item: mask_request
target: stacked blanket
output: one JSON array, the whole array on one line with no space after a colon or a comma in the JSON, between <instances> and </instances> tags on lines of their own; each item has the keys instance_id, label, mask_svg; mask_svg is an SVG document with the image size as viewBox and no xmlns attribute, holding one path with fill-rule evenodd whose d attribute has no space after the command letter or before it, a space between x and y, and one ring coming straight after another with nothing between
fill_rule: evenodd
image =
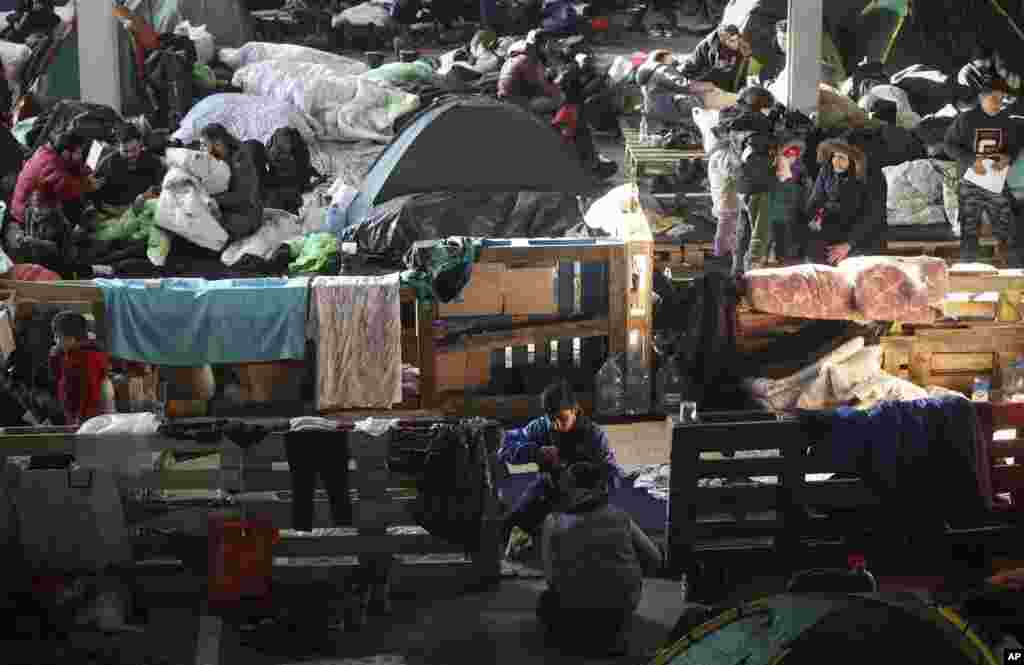
<instances>
[{"instance_id":1,"label":"stacked blanket","mask_svg":"<svg viewBox=\"0 0 1024 665\"><path fill-rule=\"evenodd\" d=\"M761 312L797 318L855 320L898 321L912 323L929 323L934 321L948 290L948 277L945 261L932 257L859 257L843 261L836 267L811 264L749 271L745 277L748 298L752 307Z\"/></svg>"}]
</instances>

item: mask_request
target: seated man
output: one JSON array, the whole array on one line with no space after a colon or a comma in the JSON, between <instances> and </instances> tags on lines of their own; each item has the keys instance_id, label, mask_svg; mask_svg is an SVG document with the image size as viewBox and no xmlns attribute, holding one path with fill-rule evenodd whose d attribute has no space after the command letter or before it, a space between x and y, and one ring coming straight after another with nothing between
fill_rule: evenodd
<instances>
[{"instance_id":1,"label":"seated man","mask_svg":"<svg viewBox=\"0 0 1024 665\"><path fill-rule=\"evenodd\" d=\"M263 206L261 189L261 177L258 171L250 148L242 144L219 123L213 123L204 127L201 132L201 144L212 156L228 163L231 169L231 178L228 190L213 197L220 208L221 216L220 223L228 234L231 241L246 237L258 230L263 221Z\"/></svg>"},{"instance_id":2,"label":"seated man","mask_svg":"<svg viewBox=\"0 0 1024 665\"><path fill-rule=\"evenodd\" d=\"M726 25L719 28L704 38L690 54L685 57L680 68L681 73L689 82L710 82L724 92L737 92L745 86L751 51L749 38L742 36L736 25Z\"/></svg>"},{"instance_id":3,"label":"seated man","mask_svg":"<svg viewBox=\"0 0 1024 665\"><path fill-rule=\"evenodd\" d=\"M102 158L96 168L97 176L104 181L104 186L90 196L97 207L105 206L123 208L132 205L139 197L150 198L158 193L165 171L164 165L159 157L146 150L139 129L132 124L125 124L118 131L118 149Z\"/></svg>"},{"instance_id":4,"label":"seated man","mask_svg":"<svg viewBox=\"0 0 1024 665\"><path fill-rule=\"evenodd\" d=\"M525 40L514 45L510 48L507 58L500 72L498 86L498 98L521 106L539 114L550 114L557 110L563 99L557 85L547 79L545 68L540 55L542 35L540 31L534 30L527 35Z\"/></svg>"},{"instance_id":5,"label":"seated man","mask_svg":"<svg viewBox=\"0 0 1024 665\"><path fill-rule=\"evenodd\" d=\"M56 344L50 352L50 366L57 389L57 396L64 409L66 425L77 426L94 416L113 412L114 390L109 377L110 365L109 354L101 350L89 337L86 319L80 314L65 310L54 317L52 325Z\"/></svg>"},{"instance_id":6,"label":"seated man","mask_svg":"<svg viewBox=\"0 0 1024 665\"><path fill-rule=\"evenodd\" d=\"M16 262L41 264L58 272L66 271L67 248L62 242L82 219L86 195L102 187L104 181L94 177L85 163L85 149L90 141L72 128L54 137L46 144L40 147L26 163L18 176L4 237L7 251Z\"/></svg>"},{"instance_id":7,"label":"seated man","mask_svg":"<svg viewBox=\"0 0 1024 665\"><path fill-rule=\"evenodd\" d=\"M625 511L608 503L606 467L578 461L561 475L562 492L569 498L564 512L553 513L545 521L542 539L542 554L548 587L540 596L538 614L549 638L562 646L585 645L584 652L622 654L627 651L626 638L632 617L642 597L644 564L653 572L660 568L663 558L660 550Z\"/></svg>"},{"instance_id":8,"label":"seated man","mask_svg":"<svg viewBox=\"0 0 1024 665\"><path fill-rule=\"evenodd\" d=\"M516 527L535 536L546 517L564 497L559 482L561 473L567 466L580 461L587 461L606 468L609 486L618 487L623 475L603 430L581 414L579 403L570 386L563 380L546 388L541 397L542 407L547 415L532 421L523 428L508 431L498 455L499 462L509 464L538 463L541 469L540 477L528 486L505 519L506 534Z\"/></svg>"}]
</instances>

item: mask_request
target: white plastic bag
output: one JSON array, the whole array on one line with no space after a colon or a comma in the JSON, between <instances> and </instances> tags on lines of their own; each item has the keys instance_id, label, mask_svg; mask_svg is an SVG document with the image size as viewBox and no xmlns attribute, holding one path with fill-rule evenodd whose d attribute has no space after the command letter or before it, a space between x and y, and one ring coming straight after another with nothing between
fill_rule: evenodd
<instances>
[{"instance_id":1,"label":"white plastic bag","mask_svg":"<svg viewBox=\"0 0 1024 665\"><path fill-rule=\"evenodd\" d=\"M229 238L227 233L214 217L212 211L215 205L211 196L201 186L198 179L179 167L171 167L164 179L156 216L156 226L182 237L199 246L219 252L227 245Z\"/></svg>"},{"instance_id":2,"label":"white plastic bag","mask_svg":"<svg viewBox=\"0 0 1024 665\"><path fill-rule=\"evenodd\" d=\"M209 194L215 195L227 191L230 184L231 171L227 163L217 159L205 152L179 148L168 148L166 152L166 163L169 168L175 167L182 169L196 178Z\"/></svg>"},{"instance_id":3,"label":"white plastic bag","mask_svg":"<svg viewBox=\"0 0 1024 665\"><path fill-rule=\"evenodd\" d=\"M110 435L125 434L152 435L157 433L160 423L154 413L131 413L129 414L109 414L97 416L89 419L79 427L77 434L82 435Z\"/></svg>"},{"instance_id":4,"label":"white plastic bag","mask_svg":"<svg viewBox=\"0 0 1024 665\"><path fill-rule=\"evenodd\" d=\"M608 76L613 84L618 84L625 80L633 69L633 66L629 59L623 56L617 56L608 70Z\"/></svg>"},{"instance_id":5,"label":"white plastic bag","mask_svg":"<svg viewBox=\"0 0 1024 665\"><path fill-rule=\"evenodd\" d=\"M697 125L701 132L705 154L710 155L718 145L719 141L712 130L719 122L720 114L720 110L709 110L696 107L692 109L693 120Z\"/></svg>"},{"instance_id":6,"label":"white plastic bag","mask_svg":"<svg viewBox=\"0 0 1024 665\"><path fill-rule=\"evenodd\" d=\"M9 81L17 81L19 77L21 70L25 63L31 58L32 52L31 48L25 45L7 41L0 41L0 61L3 64L6 76Z\"/></svg>"},{"instance_id":7,"label":"white plastic bag","mask_svg":"<svg viewBox=\"0 0 1024 665\"><path fill-rule=\"evenodd\" d=\"M198 26L193 26L187 20L178 24L175 30L175 34L189 37L194 44L197 54L197 58L200 63L207 65L213 61L216 53L215 44L213 36L207 29L206 25Z\"/></svg>"}]
</instances>

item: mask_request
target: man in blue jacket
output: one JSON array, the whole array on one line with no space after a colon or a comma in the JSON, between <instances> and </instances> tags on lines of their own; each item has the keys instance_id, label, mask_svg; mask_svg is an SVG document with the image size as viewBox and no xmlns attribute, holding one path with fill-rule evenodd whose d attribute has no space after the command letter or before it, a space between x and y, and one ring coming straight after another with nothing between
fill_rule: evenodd
<instances>
[{"instance_id":1,"label":"man in blue jacket","mask_svg":"<svg viewBox=\"0 0 1024 665\"><path fill-rule=\"evenodd\" d=\"M618 488L624 475L609 445L606 433L582 413L577 399L568 383L562 380L546 388L542 394L541 401L546 415L532 421L522 428L508 431L498 455L499 462L509 464L538 463L541 472L517 500L505 520L505 534L510 533L512 528L518 527L536 539L543 521L564 498L559 483L562 471L577 462L586 462L605 467L608 475L610 488Z\"/></svg>"}]
</instances>

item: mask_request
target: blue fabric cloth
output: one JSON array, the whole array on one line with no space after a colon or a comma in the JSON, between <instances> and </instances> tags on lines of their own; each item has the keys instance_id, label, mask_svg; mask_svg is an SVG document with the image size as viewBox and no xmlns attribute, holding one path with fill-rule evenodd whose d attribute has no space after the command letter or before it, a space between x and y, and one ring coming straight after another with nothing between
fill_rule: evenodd
<instances>
[{"instance_id":1,"label":"blue fabric cloth","mask_svg":"<svg viewBox=\"0 0 1024 665\"><path fill-rule=\"evenodd\" d=\"M976 473L976 440L977 422L973 404L964 398L952 396L904 401L885 401L866 411L845 407L828 412L803 414L810 427L821 427L820 431L812 431L812 440L817 441L813 455L837 472L855 472L882 499L886 507L897 510L901 517L933 517L945 519L979 515L985 508Z\"/></svg>"},{"instance_id":2,"label":"blue fabric cloth","mask_svg":"<svg viewBox=\"0 0 1024 665\"><path fill-rule=\"evenodd\" d=\"M305 352L308 297L308 279L263 278L213 281L175 278L156 282L148 280L94 280L104 293L111 355L118 358L168 366L193 366L271 361L304 358Z\"/></svg>"}]
</instances>

